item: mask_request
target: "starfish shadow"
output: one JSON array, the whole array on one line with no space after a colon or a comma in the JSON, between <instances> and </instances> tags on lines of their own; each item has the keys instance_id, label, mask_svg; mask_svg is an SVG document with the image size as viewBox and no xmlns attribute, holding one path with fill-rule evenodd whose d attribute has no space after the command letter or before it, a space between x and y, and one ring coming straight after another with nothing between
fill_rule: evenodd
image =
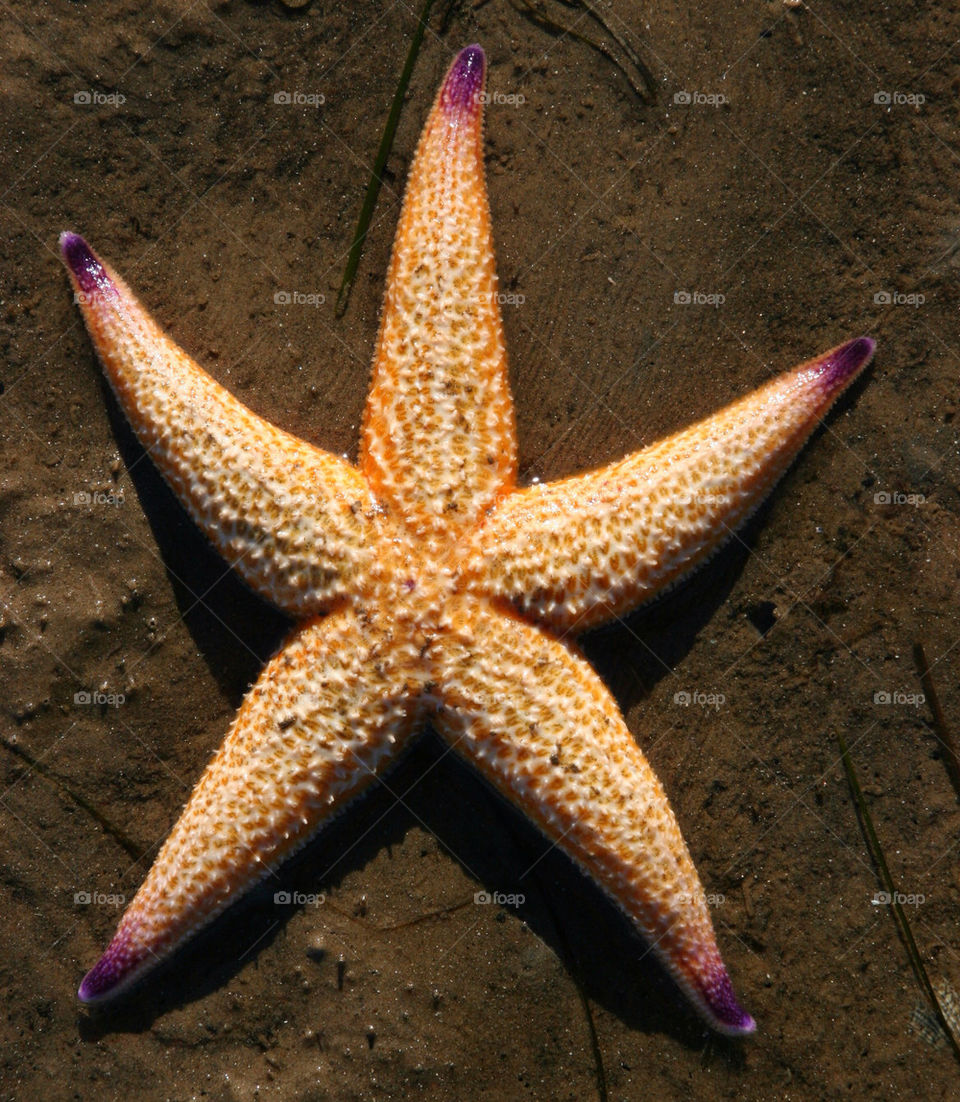
<instances>
[{"instance_id":1,"label":"starfish shadow","mask_svg":"<svg viewBox=\"0 0 960 1102\"><path fill-rule=\"evenodd\" d=\"M380 784L358 800L300 853L116 1001L90 1011L78 1011L78 1029L82 1040L93 1043L113 1033L145 1033L165 1014L223 990L257 955L274 943L298 908L275 903L276 893L326 892L339 902L338 889L344 878L372 863L385 850L400 846L410 829L425 828L477 885L491 891L523 894L524 902L510 911L562 960L565 972L585 1007L588 998L639 1032L667 1034L691 1050L701 1050L710 1031L695 1016L641 938L601 891L428 728ZM722 1038L710 1038L733 1066L742 1063L741 1046ZM303 944L302 965L309 977L311 965L324 966L324 954ZM348 962L350 968L376 968L375 948ZM490 936L509 938L512 932L499 922L492 923ZM371 929L368 945L376 946L377 930Z\"/></svg>"},{"instance_id":2,"label":"starfish shadow","mask_svg":"<svg viewBox=\"0 0 960 1102\"><path fill-rule=\"evenodd\" d=\"M646 1033L665 1033L692 1049L699 1049L709 1031L694 1015L674 984L627 919L568 857L542 836L530 822L431 732L422 744L421 763L412 753L400 767L411 781L404 803L470 876L490 892L524 896L518 907L503 907L530 928L562 960L569 983L577 987L581 1000L594 1000L633 1029ZM430 768L438 755L445 756L440 768ZM494 923L492 936L499 936L503 926ZM739 1048L723 1040L723 1047Z\"/></svg>"},{"instance_id":3,"label":"starfish shadow","mask_svg":"<svg viewBox=\"0 0 960 1102\"><path fill-rule=\"evenodd\" d=\"M345 875L369 865L381 851L399 844L413 821L410 815L383 785L376 785L342 812L309 844L197 934L129 990L101 1007L78 1010L78 1027L83 1041L95 1041L114 1033L145 1033L162 1015L221 991L236 975L282 934L285 925L301 908L276 901L277 894L312 893L334 891ZM304 943L302 961L306 964L318 955ZM388 777L397 777L397 768Z\"/></svg>"},{"instance_id":4,"label":"starfish shadow","mask_svg":"<svg viewBox=\"0 0 960 1102\"><path fill-rule=\"evenodd\" d=\"M648 695L659 681L680 663L693 646L699 633L708 625L733 590L776 501L795 473L792 469L743 525L709 560L676 587L619 621L600 626L579 639L580 646L617 700L623 712ZM840 396L827 417L828 425L840 419L845 411L857 403L875 368L873 364ZM762 602L743 611L760 634L765 634L773 625L771 604ZM822 425L813 432L804 449L814 448L824 431Z\"/></svg>"},{"instance_id":5,"label":"starfish shadow","mask_svg":"<svg viewBox=\"0 0 960 1102\"><path fill-rule=\"evenodd\" d=\"M613 694L624 713L651 693L660 680L669 675L691 650L700 634L714 618L718 610L728 599L739 578L756 536L763 525L768 507L764 505L742 530L705 565L667 594L630 614L621 621L599 627L580 638L579 644L593 667Z\"/></svg>"},{"instance_id":6,"label":"starfish shadow","mask_svg":"<svg viewBox=\"0 0 960 1102\"><path fill-rule=\"evenodd\" d=\"M130 427L107 384L103 383L110 420L118 448L154 537L181 618L225 696L235 708L292 627L292 621L249 589L212 547L160 475Z\"/></svg>"}]
</instances>

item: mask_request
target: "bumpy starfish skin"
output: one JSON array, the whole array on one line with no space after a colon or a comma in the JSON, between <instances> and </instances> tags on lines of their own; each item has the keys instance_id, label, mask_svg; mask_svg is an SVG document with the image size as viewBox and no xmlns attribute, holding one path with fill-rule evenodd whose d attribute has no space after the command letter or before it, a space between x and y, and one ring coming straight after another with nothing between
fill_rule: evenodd
<instances>
[{"instance_id":1,"label":"bumpy starfish skin","mask_svg":"<svg viewBox=\"0 0 960 1102\"><path fill-rule=\"evenodd\" d=\"M355 577L370 570L375 557L370 528L378 507L364 478L353 466L257 418L161 332L121 279L77 235L64 234L61 243L87 326L112 388L145 449L203 532L252 588L289 613L300 617L320 611L348 593Z\"/></svg>"},{"instance_id":2,"label":"bumpy starfish skin","mask_svg":"<svg viewBox=\"0 0 960 1102\"><path fill-rule=\"evenodd\" d=\"M772 488L840 393L868 362L875 346L869 338L861 338L824 354L775 379L712 417L603 469L546 485L540 484L511 494L480 532L469 572L477 593L504 599L558 631L581 631L626 612L661 592L711 555L751 514Z\"/></svg>"},{"instance_id":3,"label":"bumpy starfish skin","mask_svg":"<svg viewBox=\"0 0 960 1102\"><path fill-rule=\"evenodd\" d=\"M361 467L373 490L412 533L423 538L418 555L460 553L459 539L515 480L515 431L497 293L497 280L482 160L482 114L476 99L482 89L484 61L480 51L464 53L449 74L423 132L411 171L391 262L361 444Z\"/></svg>"},{"instance_id":4,"label":"bumpy starfish skin","mask_svg":"<svg viewBox=\"0 0 960 1102\"><path fill-rule=\"evenodd\" d=\"M74 234L63 234L62 249L89 332L121 406L154 461L206 535L254 589L297 618L299 625L253 687L102 957L80 986L83 1002L102 1001L125 989L309 839L389 764L426 719L623 909L710 1026L729 1035L751 1032L754 1020L739 1007L719 952L700 882L662 787L625 725L613 699L564 634L618 615L663 591L709 555L762 500L839 394L869 362L874 343L865 337L826 353L686 431L597 472L521 491L514 487L516 447L482 163L483 51L472 45L457 56L438 95L414 159L392 260L362 439L359 469L281 431L249 412L163 335L119 278Z\"/></svg>"},{"instance_id":5,"label":"bumpy starfish skin","mask_svg":"<svg viewBox=\"0 0 960 1102\"><path fill-rule=\"evenodd\" d=\"M110 990L143 971L201 925L219 914L238 893L266 875L269 869L298 848L347 801L368 786L411 729L417 715L408 702L418 686L417 649L410 638L393 639L383 625L366 625L351 606L301 626L270 662L243 703L225 741L202 778L119 927L107 953L85 979L81 999Z\"/></svg>"}]
</instances>

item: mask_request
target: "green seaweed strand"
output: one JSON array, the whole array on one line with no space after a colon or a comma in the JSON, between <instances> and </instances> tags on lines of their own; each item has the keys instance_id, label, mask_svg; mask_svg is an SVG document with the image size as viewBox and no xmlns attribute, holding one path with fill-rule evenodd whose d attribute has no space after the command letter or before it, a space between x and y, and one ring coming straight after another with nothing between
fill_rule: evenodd
<instances>
[{"instance_id":1,"label":"green seaweed strand","mask_svg":"<svg viewBox=\"0 0 960 1102\"><path fill-rule=\"evenodd\" d=\"M930 979L912 933L906 914L898 900L898 893L881 847L846 744L841 734L836 732L846 775L857 806L867 841L885 889L890 897L891 905L901 937L906 947L915 976L932 1007L955 1056L960 1060L960 1045L945 1015Z\"/></svg>"},{"instance_id":2,"label":"green seaweed strand","mask_svg":"<svg viewBox=\"0 0 960 1102\"><path fill-rule=\"evenodd\" d=\"M380 142L349 253L335 308L335 317L341 317L346 308L359 265L365 240L382 183L383 172L392 147L403 103L413 70L424 36L429 16L435 0L426 0L421 11Z\"/></svg>"}]
</instances>

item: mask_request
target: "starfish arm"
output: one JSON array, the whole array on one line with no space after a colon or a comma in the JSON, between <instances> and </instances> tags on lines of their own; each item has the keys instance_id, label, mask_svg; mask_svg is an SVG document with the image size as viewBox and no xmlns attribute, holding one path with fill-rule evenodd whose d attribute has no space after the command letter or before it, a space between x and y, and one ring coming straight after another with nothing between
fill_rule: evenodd
<instances>
[{"instance_id":1,"label":"starfish arm","mask_svg":"<svg viewBox=\"0 0 960 1102\"><path fill-rule=\"evenodd\" d=\"M375 528L375 503L363 475L353 466L280 430L254 414L216 382L163 333L120 278L76 234L61 235L62 252L85 321L111 387L144 448L194 520L218 550L252 588L283 610L300 617L323 610L350 590L357 575L365 575L371 566L370 542Z\"/></svg>"},{"instance_id":2,"label":"starfish arm","mask_svg":"<svg viewBox=\"0 0 960 1102\"><path fill-rule=\"evenodd\" d=\"M416 647L394 643L389 633L366 627L349 607L299 628L267 667L245 700L224 743L205 772L101 959L83 980L78 997L88 1003L111 999L172 953L185 940L223 911L230 903L268 875L368 785L398 753L416 720Z\"/></svg>"},{"instance_id":3,"label":"starfish arm","mask_svg":"<svg viewBox=\"0 0 960 1102\"><path fill-rule=\"evenodd\" d=\"M663 788L626 727L612 697L583 659L570 647L532 625L477 602L464 607L436 645L431 672L437 727L448 741L570 857L622 908L706 1021L718 1031L735 1036L753 1031L754 1020L739 1007L718 949L703 890Z\"/></svg>"},{"instance_id":4,"label":"starfish arm","mask_svg":"<svg viewBox=\"0 0 960 1102\"><path fill-rule=\"evenodd\" d=\"M362 468L376 492L417 534L438 539L457 534L476 521L504 489L512 487L515 474L515 426L508 384L482 155L482 96L486 58L478 45L463 49L450 67L427 122L412 165L389 270L379 337L361 441Z\"/></svg>"},{"instance_id":5,"label":"starfish arm","mask_svg":"<svg viewBox=\"0 0 960 1102\"><path fill-rule=\"evenodd\" d=\"M506 498L478 534L478 547L465 570L470 587L489 597L505 599L555 631L583 630L626 612L668 589L720 547L764 500L838 396L861 373L873 355L874 341L860 337L801 365L690 428L602 469L555 483L527 488Z\"/></svg>"}]
</instances>

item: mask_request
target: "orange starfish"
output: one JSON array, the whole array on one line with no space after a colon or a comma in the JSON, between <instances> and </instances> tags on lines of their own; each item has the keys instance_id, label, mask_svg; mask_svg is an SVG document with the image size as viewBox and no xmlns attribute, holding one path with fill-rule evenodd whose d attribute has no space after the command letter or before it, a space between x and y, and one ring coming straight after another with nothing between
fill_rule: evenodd
<instances>
[{"instance_id":1,"label":"orange starfish","mask_svg":"<svg viewBox=\"0 0 960 1102\"><path fill-rule=\"evenodd\" d=\"M119 277L75 234L63 234L62 250L88 329L112 388L147 452L206 536L253 589L296 618L299 624L250 692L101 959L83 980L78 997L88 1003L113 997L148 971L315 834L390 764L426 720L621 906L710 1027L740 1035L756 1028L737 1000L716 943L703 891L667 797L606 689L565 636L626 612L670 586L712 553L765 497L832 404L872 357L874 342L861 337L804 364L699 424L601 470L550 485L515 488L516 446L482 162L483 51L471 45L455 59L438 94L413 162L391 263L357 467L258 419L163 334Z\"/></svg>"}]
</instances>

